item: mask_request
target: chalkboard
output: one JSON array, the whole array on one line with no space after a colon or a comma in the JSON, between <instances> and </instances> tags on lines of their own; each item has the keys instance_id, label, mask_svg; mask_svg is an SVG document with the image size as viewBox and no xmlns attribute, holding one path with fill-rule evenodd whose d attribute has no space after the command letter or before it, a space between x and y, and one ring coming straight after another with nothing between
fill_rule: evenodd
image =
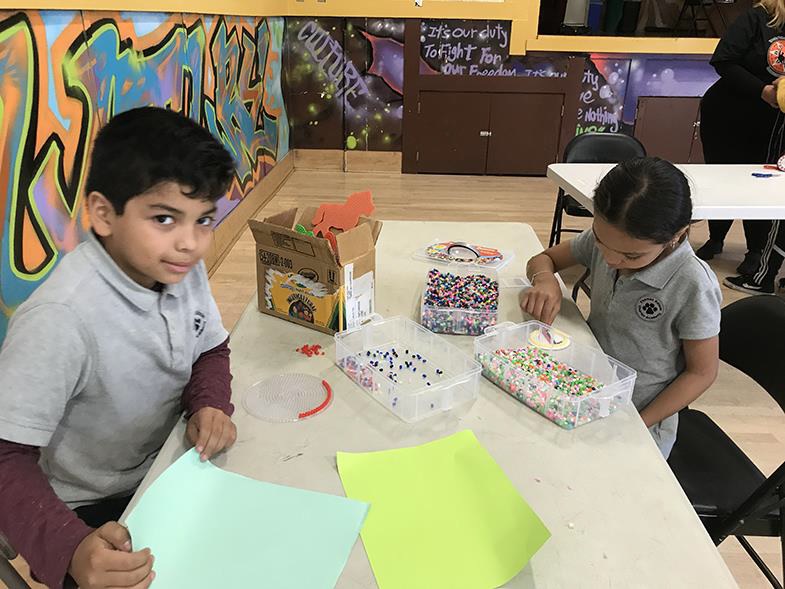
<instances>
[{"instance_id":1,"label":"chalkboard","mask_svg":"<svg viewBox=\"0 0 785 589\"><path fill-rule=\"evenodd\" d=\"M439 19L428 19L421 22L421 56L432 69L444 75L504 76L516 76L514 68L508 67L511 25L509 21L486 21Z\"/></svg>"}]
</instances>

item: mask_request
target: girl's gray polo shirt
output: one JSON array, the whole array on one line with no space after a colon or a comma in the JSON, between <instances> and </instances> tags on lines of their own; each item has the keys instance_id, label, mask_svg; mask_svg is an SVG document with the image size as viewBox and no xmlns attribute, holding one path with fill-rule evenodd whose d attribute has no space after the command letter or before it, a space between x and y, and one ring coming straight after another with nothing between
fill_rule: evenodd
<instances>
[{"instance_id":1,"label":"girl's gray polo shirt","mask_svg":"<svg viewBox=\"0 0 785 589\"><path fill-rule=\"evenodd\" d=\"M45 282L15 311L0 353L0 439L41 447L41 465L58 496L72 507L114 495L131 493L142 479L181 413L181 394L190 377L192 365L201 354L221 344L228 337L210 290L204 265L200 263L181 282L157 292L138 285L120 269L92 235L63 259Z\"/></svg>"},{"instance_id":2,"label":"girl's gray polo shirt","mask_svg":"<svg viewBox=\"0 0 785 589\"><path fill-rule=\"evenodd\" d=\"M696 257L687 239L667 256L650 266L632 274L616 277L616 271L608 266L598 248L592 231L588 229L571 242L571 250L575 259L591 271L591 308L588 323L604 352L635 369L638 373L632 400L638 410L642 410L685 369L685 361L681 340L700 340L718 336L720 329L721 292L716 276L706 263ZM675 440L678 416L674 415L651 430L667 457Z\"/></svg>"}]
</instances>

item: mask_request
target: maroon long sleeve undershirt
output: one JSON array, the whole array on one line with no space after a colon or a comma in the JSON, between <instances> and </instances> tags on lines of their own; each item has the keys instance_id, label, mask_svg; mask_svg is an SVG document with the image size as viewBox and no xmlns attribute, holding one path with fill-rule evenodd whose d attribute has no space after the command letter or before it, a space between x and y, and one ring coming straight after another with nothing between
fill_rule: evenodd
<instances>
[{"instance_id":1,"label":"maroon long sleeve undershirt","mask_svg":"<svg viewBox=\"0 0 785 589\"><path fill-rule=\"evenodd\" d=\"M0 530L16 551L26 559L36 579L53 589L61 589L76 546L93 530L78 518L56 495L39 465L40 448L0 440ZM182 403L186 418L205 407L216 407L231 416L234 408L230 401L231 392L230 385L231 379L228 340L201 355L193 365L191 377L183 392Z\"/></svg>"}]
</instances>

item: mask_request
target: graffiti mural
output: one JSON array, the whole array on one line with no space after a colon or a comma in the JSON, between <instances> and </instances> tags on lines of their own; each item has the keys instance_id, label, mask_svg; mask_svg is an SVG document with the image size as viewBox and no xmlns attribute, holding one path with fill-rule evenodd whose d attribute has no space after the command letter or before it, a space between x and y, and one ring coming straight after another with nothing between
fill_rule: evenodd
<instances>
[{"instance_id":1,"label":"graffiti mural","mask_svg":"<svg viewBox=\"0 0 785 589\"><path fill-rule=\"evenodd\" d=\"M289 148L289 128L280 83L284 20L177 14L113 13L66 11L0 12L0 140L2 147L0 207L0 337L2 341L11 312L38 286L64 253L74 248L89 229L80 204L91 142L98 128L116 113L144 105L156 105L181 111L208 128L234 155L237 176L227 196L219 201L219 220L226 216Z\"/></svg>"},{"instance_id":2,"label":"graffiti mural","mask_svg":"<svg viewBox=\"0 0 785 589\"><path fill-rule=\"evenodd\" d=\"M632 125L626 126L623 121L623 115L624 103L630 69L630 59L608 58L593 56L585 62L578 113L577 135L590 132L632 133Z\"/></svg>"},{"instance_id":3,"label":"graffiti mural","mask_svg":"<svg viewBox=\"0 0 785 589\"><path fill-rule=\"evenodd\" d=\"M399 151L401 147L403 96L404 21L400 19L328 18L289 18L287 22L285 53L286 70L283 78L292 128L292 143L293 147L385 151Z\"/></svg>"},{"instance_id":4,"label":"graffiti mural","mask_svg":"<svg viewBox=\"0 0 785 589\"><path fill-rule=\"evenodd\" d=\"M624 120L626 125L633 125L637 108L638 98L644 96L701 97L718 78L718 75L706 58L671 58L663 56L654 56L646 58L632 59L628 92L625 97Z\"/></svg>"},{"instance_id":5,"label":"graffiti mural","mask_svg":"<svg viewBox=\"0 0 785 589\"><path fill-rule=\"evenodd\" d=\"M598 54L586 58L580 102L576 135L591 131L633 133L637 113L638 99L642 97L655 96L700 97L718 78L714 69L705 58L677 56L671 57L661 56L622 58Z\"/></svg>"}]
</instances>

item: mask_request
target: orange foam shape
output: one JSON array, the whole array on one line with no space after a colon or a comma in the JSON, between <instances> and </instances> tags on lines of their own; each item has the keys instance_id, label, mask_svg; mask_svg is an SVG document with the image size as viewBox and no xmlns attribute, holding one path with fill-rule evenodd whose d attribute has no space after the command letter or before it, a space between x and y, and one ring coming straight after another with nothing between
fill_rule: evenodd
<instances>
[{"instance_id":1,"label":"orange foam shape","mask_svg":"<svg viewBox=\"0 0 785 589\"><path fill-rule=\"evenodd\" d=\"M361 216L369 216L375 209L370 191L353 193L347 198L346 202L341 204L327 203L320 205L312 221L315 235L325 237L333 229L338 229L345 231L356 227Z\"/></svg>"}]
</instances>

